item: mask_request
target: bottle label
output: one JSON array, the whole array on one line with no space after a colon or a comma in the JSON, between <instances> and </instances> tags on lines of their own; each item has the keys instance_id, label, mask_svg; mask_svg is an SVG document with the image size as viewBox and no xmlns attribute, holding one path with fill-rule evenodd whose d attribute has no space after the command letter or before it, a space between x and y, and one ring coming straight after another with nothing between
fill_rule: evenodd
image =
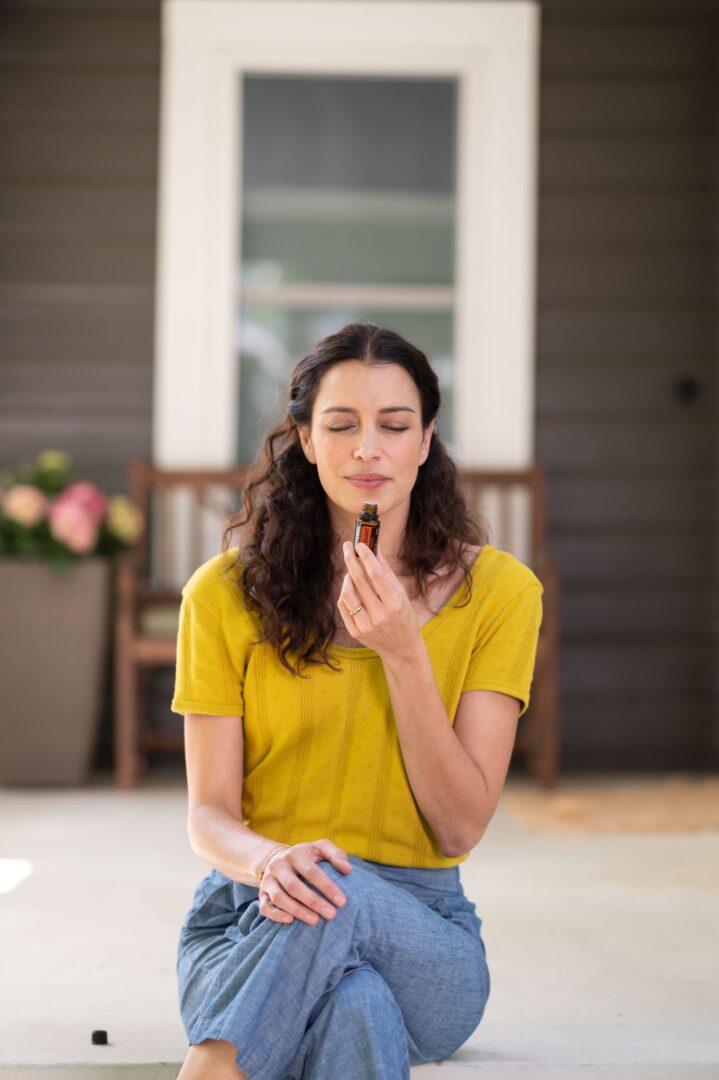
<instances>
[{"instance_id":1,"label":"bottle label","mask_svg":"<svg viewBox=\"0 0 719 1080\"><path fill-rule=\"evenodd\" d=\"M377 531L375 527L365 524L360 524L356 532L356 536L355 543L365 543L374 553L376 549L376 537Z\"/></svg>"}]
</instances>

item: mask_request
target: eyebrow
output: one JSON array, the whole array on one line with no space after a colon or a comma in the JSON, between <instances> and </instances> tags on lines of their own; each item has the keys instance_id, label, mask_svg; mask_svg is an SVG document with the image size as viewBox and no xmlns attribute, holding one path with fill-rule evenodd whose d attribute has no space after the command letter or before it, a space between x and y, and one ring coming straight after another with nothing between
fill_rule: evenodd
<instances>
[{"instance_id":1,"label":"eyebrow","mask_svg":"<svg viewBox=\"0 0 719 1080\"><path fill-rule=\"evenodd\" d=\"M415 413L415 409L405 406L394 406L392 407L386 407L378 410L381 414L393 412L408 412ZM322 410L322 413L332 412L353 413L358 413L357 409L349 407L328 407Z\"/></svg>"}]
</instances>

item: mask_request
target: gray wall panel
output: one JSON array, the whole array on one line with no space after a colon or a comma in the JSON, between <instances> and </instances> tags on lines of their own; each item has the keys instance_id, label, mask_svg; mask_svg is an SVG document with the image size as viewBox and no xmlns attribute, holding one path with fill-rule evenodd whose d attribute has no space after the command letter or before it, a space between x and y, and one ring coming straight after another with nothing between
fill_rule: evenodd
<instances>
[{"instance_id":1,"label":"gray wall panel","mask_svg":"<svg viewBox=\"0 0 719 1080\"><path fill-rule=\"evenodd\" d=\"M79 474L115 491L125 491L127 462L133 455L150 456L151 440L155 240L159 90L159 0L37 3L30 0L9 0L0 11L0 463L27 458L46 446L66 450L74 457Z\"/></svg>"},{"instance_id":2,"label":"gray wall panel","mask_svg":"<svg viewBox=\"0 0 719 1080\"><path fill-rule=\"evenodd\" d=\"M652 437L656 426L654 418L633 416L629 424L623 416L575 416L567 418L559 414L553 417L544 415L542 425L543 461L548 471L559 479L567 469L570 460L573 473L581 469L588 476L598 472L621 469L628 465L657 470L680 470L685 474L707 469L707 446L711 444L714 428L713 417L698 419L689 427L682 417L666 417L663 425L664 439L658 441Z\"/></svg>"},{"instance_id":3,"label":"gray wall panel","mask_svg":"<svg viewBox=\"0 0 719 1080\"><path fill-rule=\"evenodd\" d=\"M712 51L718 25L708 10L699 15L690 6L578 4L551 2L543 5L538 294L537 451L549 475L548 516L552 547L563 577L562 692L565 764L663 767L709 764L713 708L713 550L716 539L716 470L713 447L716 418L715 264L716 142L712 87ZM700 392L694 400L682 400L679 383L693 377Z\"/></svg>"}]
</instances>

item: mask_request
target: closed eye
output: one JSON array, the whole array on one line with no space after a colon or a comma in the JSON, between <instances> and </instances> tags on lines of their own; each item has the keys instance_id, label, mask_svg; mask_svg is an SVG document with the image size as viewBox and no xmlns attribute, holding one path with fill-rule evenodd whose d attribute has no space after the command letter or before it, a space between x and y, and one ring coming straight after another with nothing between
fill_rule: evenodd
<instances>
[{"instance_id":1,"label":"closed eye","mask_svg":"<svg viewBox=\"0 0 719 1080\"><path fill-rule=\"evenodd\" d=\"M348 425L343 427L331 427L326 430L333 432L339 432L349 430L354 425ZM407 426L403 427L392 427L384 425L384 429L390 431L395 432L399 432L408 430Z\"/></svg>"}]
</instances>

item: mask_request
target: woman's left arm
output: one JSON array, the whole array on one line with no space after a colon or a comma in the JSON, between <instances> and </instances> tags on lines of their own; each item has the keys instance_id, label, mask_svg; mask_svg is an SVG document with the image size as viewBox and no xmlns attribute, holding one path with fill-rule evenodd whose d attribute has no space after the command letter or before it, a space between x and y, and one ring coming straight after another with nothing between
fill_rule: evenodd
<instances>
[{"instance_id":1,"label":"woman's left arm","mask_svg":"<svg viewBox=\"0 0 719 1080\"><path fill-rule=\"evenodd\" d=\"M361 543L355 556L350 544L344 548L348 569L338 605L348 631L362 643L376 650L382 659L405 766L412 791L445 856L454 858L469 851L477 844L492 818L507 772L517 728L520 705L519 699L491 690L473 690L462 693L453 729L444 706L418 622L404 589L379 551L376 557ZM354 617L348 614L360 602L364 610Z\"/></svg>"},{"instance_id":2,"label":"woman's left arm","mask_svg":"<svg viewBox=\"0 0 719 1080\"><path fill-rule=\"evenodd\" d=\"M404 659L387 658L383 662L404 761L414 796L436 837L444 856L456 857L472 850L480 840L493 816L506 775L516 734L520 700L501 693L487 690L467 691L461 695L454 726L449 721L433 672L424 640L420 635L415 657Z\"/></svg>"}]
</instances>

